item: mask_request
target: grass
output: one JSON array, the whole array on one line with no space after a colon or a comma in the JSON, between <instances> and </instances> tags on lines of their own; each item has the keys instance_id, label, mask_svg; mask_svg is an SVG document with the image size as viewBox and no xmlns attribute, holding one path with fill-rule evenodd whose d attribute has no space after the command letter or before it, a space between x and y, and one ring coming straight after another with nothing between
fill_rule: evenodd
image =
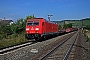
<instances>
[{"instance_id":1,"label":"grass","mask_svg":"<svg viewBox=\"0 0 90 60\"><path fill-rule=\"evenodd\" d=\"M90 33L88 32L82 32L84 35L86 39L86 42L89 42L90 38L89 35Z\"/></svg>"},{"instance_id":2,"label":"grass","mask_svg":"<svg viewBox=\"0 0 90 60\"><path fill-rule=\"evenodd\" d=\"M86 42L89 42L89 50L90 48L90 31L87 31L85 34L86 40L87 38Z\"/></svg>"},{"instance_id":3,"label":"grass","mask_svg":"<svg viewBox=\"0 0 90 60\"><path fill-rule=\"evenodd\" d=\"M21 44L28 41L29 40L25 39L24 34L17 35L13 34L14 35L9 36L6 38L4 38L0 40L0 48L4 48L9 46L18 45L16 44Z\"/></svg>"}]
</instances>

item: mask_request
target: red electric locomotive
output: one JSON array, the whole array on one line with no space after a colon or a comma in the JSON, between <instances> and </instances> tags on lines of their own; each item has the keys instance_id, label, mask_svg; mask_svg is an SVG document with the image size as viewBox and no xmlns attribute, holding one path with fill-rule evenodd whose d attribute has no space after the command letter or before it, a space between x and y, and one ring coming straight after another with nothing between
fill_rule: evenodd
<instances>
[{"instance_id":1,"label":"red electric locomotive","mask_svg":"<svg viewBox=\"0 0 90 60\"><path fill-rule=\"evenodd\" d=\"M27 38L35 38L35 40L41 40L42 38L46 38L48 36L57 34L58 30L58 25L54 23L46 21L44 18L36 18L32 19L28 19L26 23L26 27L25 36Z\"/></svg>"}]
</instances>

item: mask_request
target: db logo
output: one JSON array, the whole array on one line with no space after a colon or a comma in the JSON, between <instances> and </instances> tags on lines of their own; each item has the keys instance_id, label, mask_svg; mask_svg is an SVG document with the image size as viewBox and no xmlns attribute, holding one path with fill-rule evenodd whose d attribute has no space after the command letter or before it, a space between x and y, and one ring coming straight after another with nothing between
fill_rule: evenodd
<instances>
[{"instance_id":1,"label":"db logo","mask_svg":"<svg viewBox=\"0 0 90 60\"><path fill-rule=\"evenodd\" d=\"M34 30L34 27L32 27L31 30Z\"/></svg>"}]
</instances>

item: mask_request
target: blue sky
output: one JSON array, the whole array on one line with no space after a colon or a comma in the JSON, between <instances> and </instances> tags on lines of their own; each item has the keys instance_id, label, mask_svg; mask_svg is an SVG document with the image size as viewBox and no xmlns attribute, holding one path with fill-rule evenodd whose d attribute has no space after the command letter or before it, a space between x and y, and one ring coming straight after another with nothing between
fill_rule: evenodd
<instances>
[{"instance_id":1,"label":"blue sky","mask_svg":"<svg viewBox=\"0 0 90 60\"><path fill-rule=\"evenodd\" d=\"M4 19L3 18L5 17L7 19L13 19L11 20L15 21L19 18L24 18L28 15L35 15L37 17L42 17L46 19L47 19L48 16L46 15L51 14L53 15L51 18L52 21L58 20L71 19L79 19L86 18L90 17L90 0L0 0L0 18Z\"/></svg>"}]
</instances>

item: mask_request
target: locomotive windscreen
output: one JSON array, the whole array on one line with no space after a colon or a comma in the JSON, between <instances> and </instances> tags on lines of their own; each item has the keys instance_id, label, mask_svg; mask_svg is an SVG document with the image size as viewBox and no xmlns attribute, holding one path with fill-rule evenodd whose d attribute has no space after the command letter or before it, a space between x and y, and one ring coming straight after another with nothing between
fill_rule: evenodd
<instances>
[{"instance_id":1,"label":"locomotive windscreen","mask_svg":"<svg viewBox=\"0 0 90 60\"><path fill-rule=\"evenodd\" d=\"M26 23L28 24L26 25L30 26L35 25L39 25L39 21L30 21Z\"/></svg>"}]
</instances>

